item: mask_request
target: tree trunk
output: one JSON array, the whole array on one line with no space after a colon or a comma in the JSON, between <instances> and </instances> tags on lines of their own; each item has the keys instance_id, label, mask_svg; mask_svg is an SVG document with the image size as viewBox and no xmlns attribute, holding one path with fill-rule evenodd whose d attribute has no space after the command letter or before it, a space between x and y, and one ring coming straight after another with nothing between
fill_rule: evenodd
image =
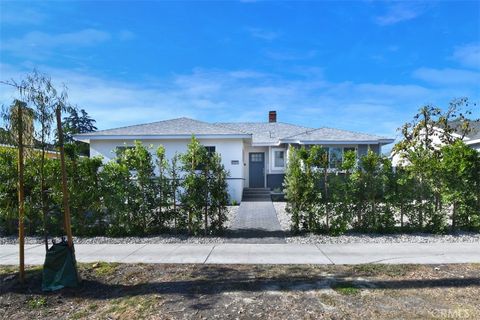
<instances>
[{"instance_id":1,"label":"tree trunk","mask_svg":"<svg viewBox=\"0 0 480 320\"><path fill-rule=\"evenodd\" d=\"M326 222L326 226L327 232L329 229L329 221L328 202L328 171L325 167L324 174L324 185L325 203L325 212Z\"/></svg>"},{"instance_id":2,"label":"tree trunk","mask_svg":"<svg viewBox=\"0 0 480 320\"><path fill-rule=\"evenodd\" d=\"M63 140L63 133L61 119L61 111L58 106L56 110L57 128L58 140L59 144L60 154L61 169L62 181L62 188L64 211L64 228L67 235L68 246L73 249L73 241L71 227L71 222L69 202L68 188L67 181L67 177L65 161L65 156Z\"/></svg>"},{"instance_id":3,"label":"tree trunk","mask_svg":"<svg viewBox=\"0 0 480 320\"><path fill-rule=\"evenodd\" d=\"M208 167L207 165L204 173L205 179L205 199L204 218L204 231L205 237L208 233L208 195L209 191L208 180Z\"/></svg>"},{"instance_id":4,"label":"tree trunk","mask_svg":"<svg viewBox=\"0 0 480 320\"><path fill-rule=\"evenodd\" d=\"M355 208L357 216L357 223L360 228L362 225L362 219L361 206L358 200L356 201L358 201L356 205L355 204Z\"/></svg>"},{"instance_id":5,"label":"tree trunk","mask_svg":"<svg viewBox=\"0 0 480 320\"><path fill-rule=\"evenodd\" d=\"M188 213L188 232L191 236L192 232L192 216L191 209L193 208L189 207L188 208L189 212Z\"/></svg>"},{"instance_id":6,"label":"tree trunk","mask_svg":"<svg viewBox=\"0 0 480 320\"><path fill-rule=\"evenodd\" d=\"M419 225L420 229L423 229L423 219L424 201L424 185L422 180L420 180L420 189L421 187L420 198L419 215Z\"/></svg>"},{"instance_id":7,"label":"tree trunk","mask_svg":"<svg viewBox=\"0 0 480 320\"><path fill-rule=\"evenodd\" d=\"M164 193L164 189L163 172L162 168L159 168L159 184L160 188L159 193L160 197L159 202L159 206L158 211L159 209L159 215L158 222L163 230L163 226L162 213L164 197L163 198ZM160 166L162 165L160 160Z\"/></svg>"},{"instance_id":8,"label":"tree trunk","mask_svg":"<svg viewBox=\"0 0 480 320\"><path fill-rule=\"evenodd\" d=\"M46 201L45 196L46 198L45 181L44 171L45 157L45 147L43 142L42 143L41 161L40 166L40 181L41 203L41 207L43 219L44 229L44 236L45 248L47 252L48 250L48 233L47 214ZM43 136L42 139L43 140Z\"/></svg>"},{"instance_id":9,"label":"tree trunk","mask_svg":"<svg viewBox=\"0 0 480 320\"><path fill-rule=\"evenodd\" d=\"M174 180L173 181L173 185L174 187L172 188L173 196L173 207L174 221L174 225L175 233L177 233L177 212L176 195L176 183L178 183ZM175 177L173 177L171 178L175 179Z\"/></svg>"},{"instance_id":10,"label":"tree trunk","mask_svg":"<svg viewBox=\"0 0 480 320\"><path fill-rule=\"evenodd\" d=\"M404 224L404 205L403 200L400 205L400 217L401 227L403 230Z\"/></svg>"},{"instance_id":11,"label":"tree trunk","mask_svg":"<svg viewBox=\"0 0 480 320\"><path fill-rule=\"evenodd\" d=\"M455 201L453 202L452 217L452 230L455 231L457 226L457 201Z\"/></svg>"},{"instance_id":12,"label":"tree trunk","mask_svg":"<svg viewBox=\"0 0 480 320\"><path fill-rule=\"evenodd\" d=\"M374 196L372 199L371 205L373 225L375 229L377 227L377 223L376 210L376 204Z\"/></svg>"},{"instance_id":13,"label":"tree trunk","mask_svg":"<svg viewBox=\"0 0 480 320\"><path fill-rule=\"evenodd\" d=\"M22 106L18 105L17 115L18 119L17 127L18 135L18 191L19 213L19 274L20 282L24 284L25 278L24 253L24 158L23 135L23 123Z\"/></svg>"},{"instance_id":14,"label":"tree trunk","mask_svg":"<svg viewBox=\"0 0 480 320\"><path fill-rule=\"evenodd\" d=\"M441 201L439 192L435 192L435 211L437 212L442 209L441 205Z\"/></svg>"}]
</instances>

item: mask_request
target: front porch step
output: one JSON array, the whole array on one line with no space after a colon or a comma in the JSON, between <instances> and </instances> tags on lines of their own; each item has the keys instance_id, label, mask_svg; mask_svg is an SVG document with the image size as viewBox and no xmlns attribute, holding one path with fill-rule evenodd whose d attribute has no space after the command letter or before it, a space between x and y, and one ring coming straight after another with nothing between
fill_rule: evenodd
<instances>
[{"instance_id":1,"label":"front porch step","mask_svg":"<svg viewBox=\"0 0 480 320\"><path fill-rule=\"evenodd\" d=\"M244 188L242 197L242 201L271 201L271 193L270 189L266 188Z\"/></svg>"},{"instance_id":2,"label":"front porch step","mask_svg":"<svg viewBox=\"0 0 480 320\"><path fill-rule=\"evenodd\" d=\"M271 200L271 198L269 197L267 198L246 198L242 199L242 202L270 202Z\"/></svg>"},{"instance_id":3,"label":"front porch step","mask_svg":"<svg viewBox=\"0 0 480 320\"><path fill-rule=\"evenodd\" d=\"M261 190L257 191L249 190L245 190L244 189L243 194L269 194L272 192L269 190Z\"/></svg>"},{"instance_id":4,"label":"front porch step","mask_svg":"<svg viewBox=\"0 0 480 320\"><path fill-rule=\"evenodd\" d=\"M244 194L242 198L269 198L272 196L270 194L256 195L254 195Z\"/></svg>"},{"instance_id":5,"label":"front porch step","mask_svg":"<svg viewBox=\"0 0 480 320\"><path fill-rule=\"evenodd\" d=\"M249 191L245 192L244 190L243 195L270 195L271 193L270 191L254 192Z\"/></svg>"}]
</instances>

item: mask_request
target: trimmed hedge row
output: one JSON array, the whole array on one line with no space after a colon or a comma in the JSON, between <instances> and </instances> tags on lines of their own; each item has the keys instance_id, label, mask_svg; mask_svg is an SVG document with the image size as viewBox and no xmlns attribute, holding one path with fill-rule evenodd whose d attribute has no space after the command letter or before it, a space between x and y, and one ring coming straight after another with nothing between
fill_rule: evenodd
<instances>
[{"instance_id":1,"label":"trimmed hedge row","mask_svg":"<svg viewBox=\"0 0 480 320\"><path fill-rule=\"evenodd\" d=\"M433 157L430 151L419 148L411 151L410 157L411 163L401 168L393 168L390 159L371 152L357 159L354 152L346 152L341 170L331 172L328 168L328 152L317 145L309 149L289 148L289 159L284 186L287 202L286 210L291 214L293 232L308 231L341 234L349 230L388 232L403 230L424 231L438 233L450 230L480 230L480 153L459 141L440 148L438 157Z\"/></svg>"},{"instance_id":2,"label":"trimmed hedge row","mask_svg":"<svg viewBox=\"0 0 480 320\"><path fill-rule=\"evenodd\" d=\"M193 136L186 153L177 155L170 161L165 160L165 149L160 146L156 152L156 164L147 147L136 141L134 148L127 148L115 159L103 165L101 158L83 158L71 153L67 161L68 180L73 231L75 235L82 236L107 235L112 236L143 235L165 232L184 232L209 234L223 232L228 202L227 181L228 173L221 163L221 159L218 154L209 155ZM39 174L40 166L40 155L34 152L26 159L25 188L26 234L31 235L43 234L45 227L49 235L62 235L62 205L59 161L55 159L47 159L45 165L46 187L46 205L48 209L47 220L42 217ZM16 234L18 219L17 178L17 161L16 150L12 148L0 147L0 232L4 234ZM202 168L198 168L199 163L203 164Z\"/></svg>"}]
</instances>

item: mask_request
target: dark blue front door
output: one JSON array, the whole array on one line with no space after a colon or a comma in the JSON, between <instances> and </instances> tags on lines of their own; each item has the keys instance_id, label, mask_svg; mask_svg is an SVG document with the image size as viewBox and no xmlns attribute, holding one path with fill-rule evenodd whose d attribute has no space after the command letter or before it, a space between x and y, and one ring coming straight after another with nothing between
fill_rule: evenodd
<instances>
[{"instance_id":1,"label":"dark blue front door","mask_svg":"<svg viewBox=\"0 0 480 320\"><path fill-rule=\"evenodd\" d=\"M265 164L264 153L249 153L249 188L264 188L264 166Z\"/></svg>"}]
</instances>

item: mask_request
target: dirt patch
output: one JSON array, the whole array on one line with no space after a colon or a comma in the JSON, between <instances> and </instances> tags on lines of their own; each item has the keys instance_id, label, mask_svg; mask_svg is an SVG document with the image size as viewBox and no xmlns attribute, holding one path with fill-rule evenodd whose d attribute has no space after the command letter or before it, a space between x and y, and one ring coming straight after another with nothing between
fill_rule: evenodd
<instances>
[{"instance_id":1,"label":"dirt patch","mask_svg":"<svg viewBox=\"0 0 480 320\"><path fill-rule=\"evenodd\" d=\"M79 265L79 271L83 281L78 289L67 289L52 293L44 293L40 290L41 282L41 268L29 268L27 284L23 286L18 284L12 267L0 267L0 318L11 319L226 319L351 319L419 318L426 319L451 318L476 318L480 313L480 264L444 265L361 265L354 266L244 265L174 265L93 263Z\"/></svg>"}]
</instances>

